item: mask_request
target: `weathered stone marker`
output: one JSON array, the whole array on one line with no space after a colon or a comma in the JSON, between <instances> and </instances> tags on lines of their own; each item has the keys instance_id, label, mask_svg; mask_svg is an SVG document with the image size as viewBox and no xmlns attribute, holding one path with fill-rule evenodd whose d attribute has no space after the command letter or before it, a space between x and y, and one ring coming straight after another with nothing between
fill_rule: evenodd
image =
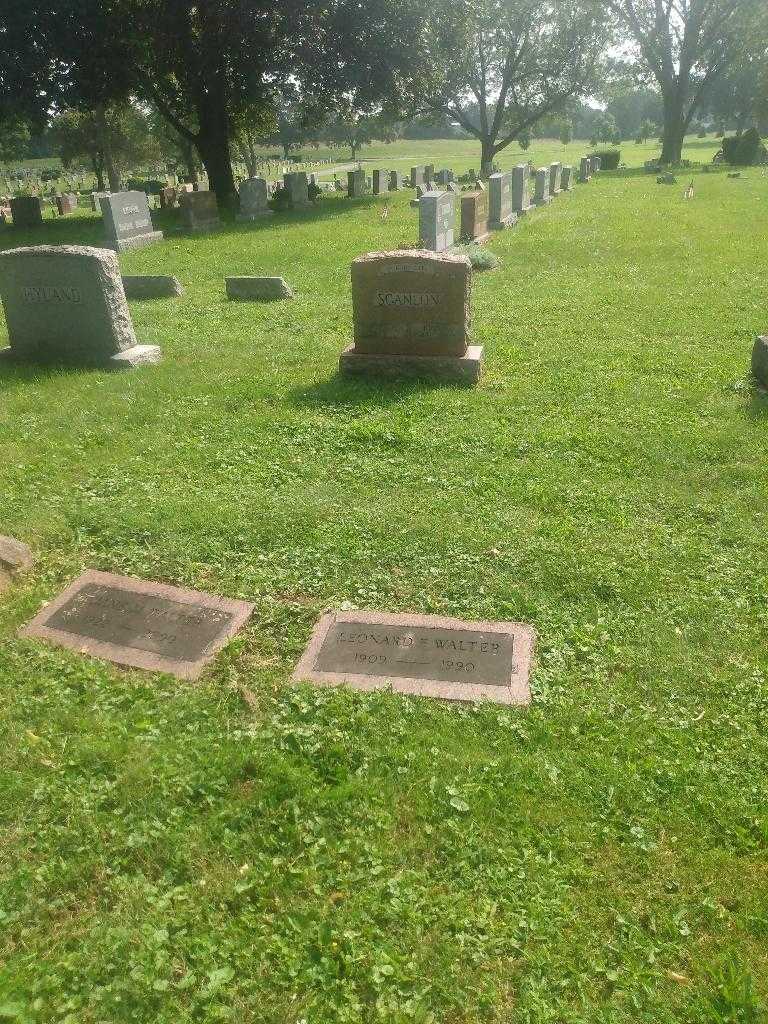
<instances>
[{"instance_id":1,"label":"weathered stone marker","mask_svg":"<svg viewBox=\"0 0 768 1024\"><path fill-rule=\"evenodd\" d=\"M72 193L65 193L56 197L56 204L59 215L64 216L68 215L76 210L78 205L78 199L76 194Z\"/></svg>"},{"instance_id":2,"label":"weathered stone marker","mask_svg":"<svg viewBox=\"0 0 768 1024\"><path fill-rule=\"evenodd\" d=\"M514 211L518 218L526 215L531 208L529 185L530 170L528 164L519 164L514 167L512 171L512 206Z\"/></svg>"},{"instance_id":3,"label":"weathered stone marker","mask_svg":"<svg viewBox=\"0 0 768 1024\"><path fill-rule=\"evenodd\" d=\"M255 177L244 180L239 187L239 200L240 208L236 219L241 222L249 222L259 220L267 216L272 216L275 212L269 208L268 202L269 198L267 184L264 178Z\"/></svg>"},{"instance_id":4,"label":"weathered stone marker","mask_svg":"<svg viewBox=\"0 0 768 1024\"><path fill-rule=\"evenodd\" d=\"M245 301L267 301L293 298L294 294L292 290L282 277L254 276L241 276L237 277L226 277L225 282L227 295L230 300Z\"/></svg>"},{"instance_id":5,"label":"weathered stone marker","mask_svg":"<svg viewBox=\"0 0 768 1024\"><path fill-rule=\"evenodd\" d=\"M34 563L34 556L32 550L24 543L12 537L0 535L0 593L7 588L12 579L28 571Z\"/></svg>"},{"instance_id":6,"label":"weathered stone marker","mask_svg":"<svg viewBox=\"0 0 768 1024\"><path fill-rule=\"evenodd\" d=\"M573 168L569 165L562 166L560 186L562 191L567 192L572 190L572 184Z\"/></svg>"},{"instance_id":7,"label":"weathered stone marker","mask_svg":"<svg viewBox=\"0 0 768 1024\"><path fill-rule=\"evenodd\" d=\"M340 372L348 374L430 377L476 384L481 371L483 347L469 344L471 265L466 256L415 250L382 253L370 253L357 258L351 266L354 331L354 344L341 355Z\"/></svg>"},{"instance_id":8,"label":"weathered stone marker","mask_svg":"<svg viewBox=\"0 0 768 1024\"><path fill-rule=\"evenodd\" d=\"M562 165L560 162L554 162L550 165L549 172L549 194L553 197L559 195L561 190L560 183L561 179Z\"/></svg>"},{"instance_id":9,"label":"weathered stone marker","mask_svg":"<svg viewBox=\"0 0 768 1024\"><path fill-rule=\"evenodd\" d=\"M477 192L463 193L461 197L461 215L460 238L464 241L484 242L489 236L488 225L488 218L489 208L487 191L478 191Z\"/></svg>"},{"instance_id":10,"label":"weathered stone marker","mask_svg":"<svg viewBox=\"0 0 768 1024\"><path fill-rule=\"evenodd\" d=\"M513 172L506 173L497 173L490 175L489 180L488 202L489 206L488 223L489 227L495 230L500 230L514 225L518 219L513 207Z\"/></svg>"},{"instance_id":11,"label":"weathered stone marker","mask_svg":"<svg viewBox=\"0 0 768 1024\"><path fill-rule=\"evenodd\" d=\"M536 170L535 175L533 204L536 206L546 205L551 202L551 197L549 193L549 173L547 167L543 167Z\"/></svg>"},{"instance_id":12,"label":"weathered stone marker","mask_svg":"<svg viewBox=\"0 0 768 1024\"><path fill-rule=\"evenodd\" d=\"M348 198L361 198L365 193L365 175L362 169L347 172L347 192Z\"/></svg>"},{"instance_id":13,"label":"weathered stone marker","mask_svg":"<svg viewBox=\"0 0 768 1024\"><path fill-rule=\"evenodd\" d=\"M401 189L402 185L402 174L397 170L391 170L389 177L389 191L397 191Z\"/></svg>"},{"instance_id":14,"label":"weathered stone marker","mask_svg":"<svg viewBox=\"0 0 768 1024\"><path fill-rule=\"evenodd\" d=\"M753 348L751 362L751 371L759 387L764 390L768 390L768 336L757 337Z\"/></svg>"},{"instance_id":15,"label":"weathered stone marker","mask_svg":"<svg viewBox=\"0 0 768 1024\"><path fill-rule=\"evenodd\" d=\"M531 626L515 622L471 622L436 616L370 612L337 612L323 615L293 675L294 681L311 681L322 686L348 685L360 691L388 690L397 693L461 701L486 700L505 705L528 705L531 699L529 677L536 636Z\"/></svg>"},{"instance_id":16,"label":"weathered stone marker","mask_svg":"<svg viewBox=\"0 0 768 1024\"><path fill-rule=\"evenodd\" d=\"M372 190L374 195L379 195L388 192L388 174L386 170L378 169L374 169L372 173Z\"/></svg>"},{"instance_id":17,"label":"weathered stone marker","mask_svg":"<svg viewBox=\"0 0 768 1024\"><path fill-rule=\"evenodd\" d=\"M453 246L454 242L455 216L455 208L453 194L446 192L434 191L423 193L418 200L419 218L419 241L422 248L435 252L441 252Z\"/></svg>"},{"instance_id":18,"label":"weathered stone marker","mask_svg":"<svg viewBox=\"0 0 768 1024\"><path fill-rule=\"evenodd\" d=\"M143 247L163 239L163 232L153 230L146 193L138 191L112 193L101 198L100 202L106 233L106 246L117 251L121 251Z\"/></svg>"},{"instance_id":19,"label":"weathered stone marker","mask_svg":"<svg viewBox=\"0 0 768 1024\"><path fill-rule=\"evenodd\" d=\"M299 209L305 208L311 205L308 192L308 178L306 172L292 172L284 174L284 186L288 192L292 208Z\"/></svg>"},{"instance_id":20,"label":"weathered stone marker","mask_svg":"<svg viewBox=\"0 0 768 1024\"><path fill-rule=\"evenodd\" d=\"M161 353L157 346L137 344L120 274L117 256L110 250L76 246L35 246L0 252L0 292L8 326L10 348L0 353L8 358L24 362L51 362L70 363L117 369L159 361Z\"/></svg>"},{"instance_id":21,"label":"weathered stone marker","mask_svg":"<svg viewBox=\"0 0 768 1024\"><path fill-rule=\"evenodd\" d=\"M156 275L123 275L122 280L127 299L147 299L183 296L183 288L176 276Z\"/></svg>"},{"instance_id":22,"label":"weathered stone marker","mask_svg":"<svg viewBox=\"0 0 768 1024\"><path fill-rule=\"evenodd\" d=\"M182 221L184 229L192 233L200 233L215 230L221 227L216 196L214 192L208 191L182 192L179 196L179 200L182 211Z\"/></svg>"},{"instance_id":23,"label":"weathered stone marker","mask_svg":"<svg viewBox=\"0 0 768 1024\"><path fill-rule=\"evenodd\" d=\"M578 178L578 182L585 183L591 179L591 163L589 157L582 157L580 160L580 165Z\"/></svg>"},{"instance_id":24,"label":"weathered stone marker","mask_svg":"<svg viewBox=\"0 0 768 1024\"><path fill-rule=\"evenodd\" d=\"M11 198L10 203L11 214L14 226L21 228L39 226L42 222L42 204L40 198L36 196L22 196Z\"/></svg>"},{"instance_id":25,"label":"weathered stone marker","mask_svg":"<svg viewBox=\"0 0 768 1024\"><path fill-rule=\"evenodd\" d=\"M252 613L253 605L204 593L92 570L88 570L19 631L21 636L38 638L123 665L170 673L182 679L196 679L204 667L242 626Z\"/></svg>"}]
</instances>

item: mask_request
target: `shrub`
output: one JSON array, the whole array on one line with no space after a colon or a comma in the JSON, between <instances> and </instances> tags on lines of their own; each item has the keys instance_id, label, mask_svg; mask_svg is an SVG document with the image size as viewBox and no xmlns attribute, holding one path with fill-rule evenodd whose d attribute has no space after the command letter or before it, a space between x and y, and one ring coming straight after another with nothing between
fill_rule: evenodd
<instances>
[{"instance_id":1,"label":"shrub","mask_svg":"<svg viewBox=\"0 0 768 1024\"><path fill-rule=\"evenodd\" d=\"M766 150L762 143L757 129L753 127L744 132L741 136L734 136L723 138L722 146L723 156L726 162L738 166L749 166L762 162L765 158Z\"/></svg>"},{"instance_id":2,"label":"shrub","mask_svg":"<svg viewBox=\"0 0 768 1024\"><path fill-rule=\"evenodd\" d=\"M284 210L289 208L291 204L290 194L287 188L280 186L276 190L272 198L272 205L275 210Z\"/></svg>"},{"instance_id":3,"label":"shrub","mask_svg":"<svg viewBox=\"0 0 768 1024\"><path fill-rule=\"evenodd\" d=\"M321 195L322 191L318 185L311 181L308 185L308 197L310 201L314 203Z\"/></svg>"},{"instance_id":4,"label":"shrub","mask_svg":"<svg viewBox=\"0 0 768 1024\"><path fill-rule=\"evenodd\" d=\"M474 243L469 242L455 247L456 254L461 255L466 255L469 259L473 270L478 271L484 271L494 269L499 266L499 259L495 254L484 248Z\"/></svg>"},{"instance_id":5,"label":"shrub","mask_svg":"<svg viewBox=\"0 0 768 1024\"><path fill-rule=\"evenodd\" d=\"M621 152L619 149L603 149L601 150L596 150L590 154L590 157L598 157L601 161L601 170L616 170L620 164Z\"/></svg>"}]
</instances>

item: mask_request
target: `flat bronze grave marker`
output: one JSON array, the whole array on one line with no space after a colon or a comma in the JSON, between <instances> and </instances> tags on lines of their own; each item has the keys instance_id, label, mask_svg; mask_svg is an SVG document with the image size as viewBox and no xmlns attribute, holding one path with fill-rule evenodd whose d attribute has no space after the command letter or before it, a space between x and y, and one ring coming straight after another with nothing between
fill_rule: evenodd
<instances>
[{"instance_id":1,"label":"flat bronze grave marker","mask_svg":"<svg viewBox=\"0 0 768 1024\"><path fill-rule=\"evenodd\" d=\"M336 612L325 614L317 624L293 676L295 681L311 681L326 686L345 684L362 691L389 689L395 692L461 701L486 700L504 704L530 704L529 674L535 640L535 631L525 624L513 622L472 622L436 616L370 612Z\"/></svg>"},{"instance_id":2,"label":"flat bronze grave marker","mask_svg":"<svg viewBox=\"0 0 768 1024\"><path fill-rule=\"evenodd\" d=\"M45 639L59 645L124 665L169 673L184 679L196 679L204 667L249 618L254 605L204 593L88 569L20 631L20 635Z\"/></svg>"}]
</instances>

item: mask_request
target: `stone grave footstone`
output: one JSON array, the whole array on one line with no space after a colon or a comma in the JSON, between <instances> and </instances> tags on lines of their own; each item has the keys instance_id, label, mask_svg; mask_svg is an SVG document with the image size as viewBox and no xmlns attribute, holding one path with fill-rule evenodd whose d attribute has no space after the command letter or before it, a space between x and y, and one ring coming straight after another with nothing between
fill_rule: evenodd
<instances>
[{"instance_id":1,"label":"stone grave footstone","mask_svg":"<svg viewBox=\"0 0 768 1024\"><path fill-rule=\"evenodd\" d=\"M469 331L471 276L471 264L467 256L414 250L366 254L356 259L351 266L354 331L354 343L341 355L340 370L342 374L381 376L416 376L473 384L477 382L482 368L483 346L471 345Z\"/></svg>"},{"instance_id":2,"label":"stone grave footstone","mask_svg":"<svg viewBox=\"0 0 768 1024\"><path fill-rule=\"evenodd\" d=\"M531 698L529 678L536 637L533 627L517 622L464 621L440 616L357 611L343 612L326 613L319 621L294 673L294 681L310 681L322 686L346 685L361 691L390 690L396 693L462 701L484 700L507 705L529 705Z\"/></svg>"},{"instance_id":3,"label":"stone grave footstone","mask_svg":"<svg viewBox=\"0 0 768 1024\"><path fill-rule=\"evenodd\" d=\"M218 207L215 193L208 191L188 191L182 193L179 198L182 212L182 221L184 229L191 233L201 233L219 229L221 225L219 218Z\"/></svg>"},{"instance_id":4,"label":"stone grave footstone","mask_svg":"<svg viewBox=\"0 0 768 1024\"><path fill-rule=\"evenodd\" d=\"M106 236L105 245L109 248L119 252L143 247L162 240L164 236L162 232L153 230L146 193L139 191L113 193L100 199L100 204L104 222Z\"/></svg>"},{"instance_id":5,"label":"stone grave footstone","mask_svg":"<svg viewBox=\"0 0 768 1024\"><path fill-rule=\"evenodd\" d=\"M14 227L20 228L33 227L41 225L43 220L42 211L42 204L40 198L36 196L22 196L12 198L9 203Z\"/></svg>"},{"instance_id":6,"label":"stone grave footstone","mask_svg":"<svg viewBox=\"0 0 768 1024\"><path fill-rule=\"evenodd\" d=\"M88 570L19 631L21 636L40 639L125 666L170 673L182 679L194 680L251 615L254 605L204 593L92 570Z\"/></svg>"},{"instance_id":7,"label":"stone grave footstone","mask_svg":"<svg viewBox=\"0 0 768 1024\"><path fill-rule=\"evenodd\" d=\"M254 177L243 181L239 188L239 200L240 208L236 218L240 222L253 222L274 214L268 205L269 199L267 182L264 178Z\"/></svg>"},{"instance_id":8,"label":"stone grave footstone","mask_svg":"<svg viewBox=\"0 0 768 1024\"><path fill-rule=\"evenodd\" d=\"M423 194L418 201L419 215L419 243L422 248L435 252L442 252L452 247L454 243L455 219L455 207L453 195L449 192L431 191Z\"/></svg>"},{"instance_id":9,"label":"stone grave footstone","mask_svg":"<svg viewBox=\"0 0 768 1024\"><path fill-rule=\"evenodd\" d=\"M115 253L109 250L78 246L34 246L0 252L0 294L5 312L11 346L0 354L15 361L35 363L66 363L118 369L159 361L161 354L158 346L137 344Z\"/></svg>"},{"instance_id":10,"label":"stone grave footstone","mask_svg":"<svg viewBox=\"0 0 768 1024\"><path fill-rule=\"evenodd\" d=\"M282 277L270 276L240 276L238 277L227 277L225 281L227 297L231 300L242 301L269 301L294 298L294 292Z\"/></svg>"},{"instance_id":11,"label":"stone grave footstone","mask_svg":"<svg viewBox=\"0 0 768 1024\"><path fill-rule=\"evenodd\" d=\"M493 173L489 178L488 205L488 226L495 230L501 230L508 227L514 226L517 220L517 216L513 208L513 176L512 172L502 173Z\"/></svg>"},{"instance_id":12,"label":"stone grave footstone","mask_svg":"<svg viewBox=\"0 0 768 1024\"><path fill-rule=\"evenodd\" d=\"M543 206L549 204L552 198L549 193L549 173L547 167L543 167L536 170L534 182L534 191L533 204L536 206Z\"/></svg>"},{"instance_id":13,"label":"stone grave footstone","mask_svg":"<svg viewBox=\"0 0 768 1024\"><path fill-rule=\"evenodd\" d=\"M183 295L183 288L176 276L156 275L123 275L122 280L127 299L145 299L174 297Z\"/></svg>"},{"instance_id":14,"label":"stone grave footstone","mask_svg":"<svg viewBox=\"0 0 768 1024\"><path fill-rule=\"evenodd\" d=\"M461 200L461 216L460 237L462 241L481 243L489 237L488 222L489 205L488 200L488 194L484 191L462 193Z\"/></svg>"}]
</instances>

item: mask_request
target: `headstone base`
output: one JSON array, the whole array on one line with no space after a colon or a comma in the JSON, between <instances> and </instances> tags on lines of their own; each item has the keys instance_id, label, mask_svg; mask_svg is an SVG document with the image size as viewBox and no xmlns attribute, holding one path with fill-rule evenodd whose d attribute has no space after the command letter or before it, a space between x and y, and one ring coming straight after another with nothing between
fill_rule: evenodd
<instances>
[{"instance_id":1,"label":"headstone base","mask_svg":"<svg viewBox=\"0 0 768 1024\"><path fill-rule=\"evenodd\" d=\"M153 231L148 233L128 238L115 240L113 239L106 242L104 247L117 252L141 248L163 240L164 236L162 231Z\"/></svg>"},{"instance_id":2,"label":"headstone base","mask_svg":"<svg viewBox=\"0 0 768 1024\"><path fill-rule=\"evenodd\" d=\"M429 356L358 353L352 344L341 355L339 367L341 375L354 375L384 377L410 377L436 379L474 385L479 381L483 364L483 346L469 346L463 356Z\"/></svg>"},{"instance_id":3,"label":"headstone base","mask_svg":"<svg viewBox=\"0 0 768 1024\"><path fill-rule=\"evenodd\" d=\"M250 276L230 277L225 279L227 296L230 300L243 301L267 301L293 298L294 294L291 288L282 277Z\"/></svg>"},{"instance_id":4,"label":"headstone base","mask_svg":"<svg viewBox=\"0 0 768 1024\"><path fill-rule=\"evenodd\" d=\"M755 341L752 353L751 364L751 371L757 382L760 389L764 391L768 390L768 336L758 336Z\"/></svg>"},{"instance_id":5,"label":"headstone base","mask_svg":"<svg viewBox=\"0 0 768 1024\"><path fill-rule=\"evenodd\" d=\"M516 226L519 214L512 213L506 220L497 222L489 221L489 228L495 231L499 231Z\"/></svg>"},{"instance_id":6,"label":"headstone base","mask_svg":"<svg viewBox=\"0 0 768 1024\"><path fill-rule=\"evenodd\" d=\"M141 365L159 363L162 359L162 352L159 346L151 345L136 345L112 356L105 362L50 360L42 360L38 362L31 358L20 358L12 348L8 347L0 350L0 363L5 362L20 365L39 365L74 366L85 369L96 369L117 370L128 369Z\"/></svg>"},{"instance_id":7,"label":"headstone base","mask_svg":"<svg viewBox=\"0 0 768 1024\"><path fill-rule=\"evenodd\" d=\"M548 195L538 198L534 197L531 205L538 206L545 206L549 204L552 200L552 196Z\"/></svg>"},{"instance_id":8,"label":"headstone base","mask_svg":"<svg viewBox=\"0 0 768 1024\"><path fill-rule=\"evenodd\" d=\"M249 214L238 213L236 216L236 221L240 223L256 222L261 220L266 217L273 216L275 211L268 209L261 212Z\"/></svg>"}]
</instances>

